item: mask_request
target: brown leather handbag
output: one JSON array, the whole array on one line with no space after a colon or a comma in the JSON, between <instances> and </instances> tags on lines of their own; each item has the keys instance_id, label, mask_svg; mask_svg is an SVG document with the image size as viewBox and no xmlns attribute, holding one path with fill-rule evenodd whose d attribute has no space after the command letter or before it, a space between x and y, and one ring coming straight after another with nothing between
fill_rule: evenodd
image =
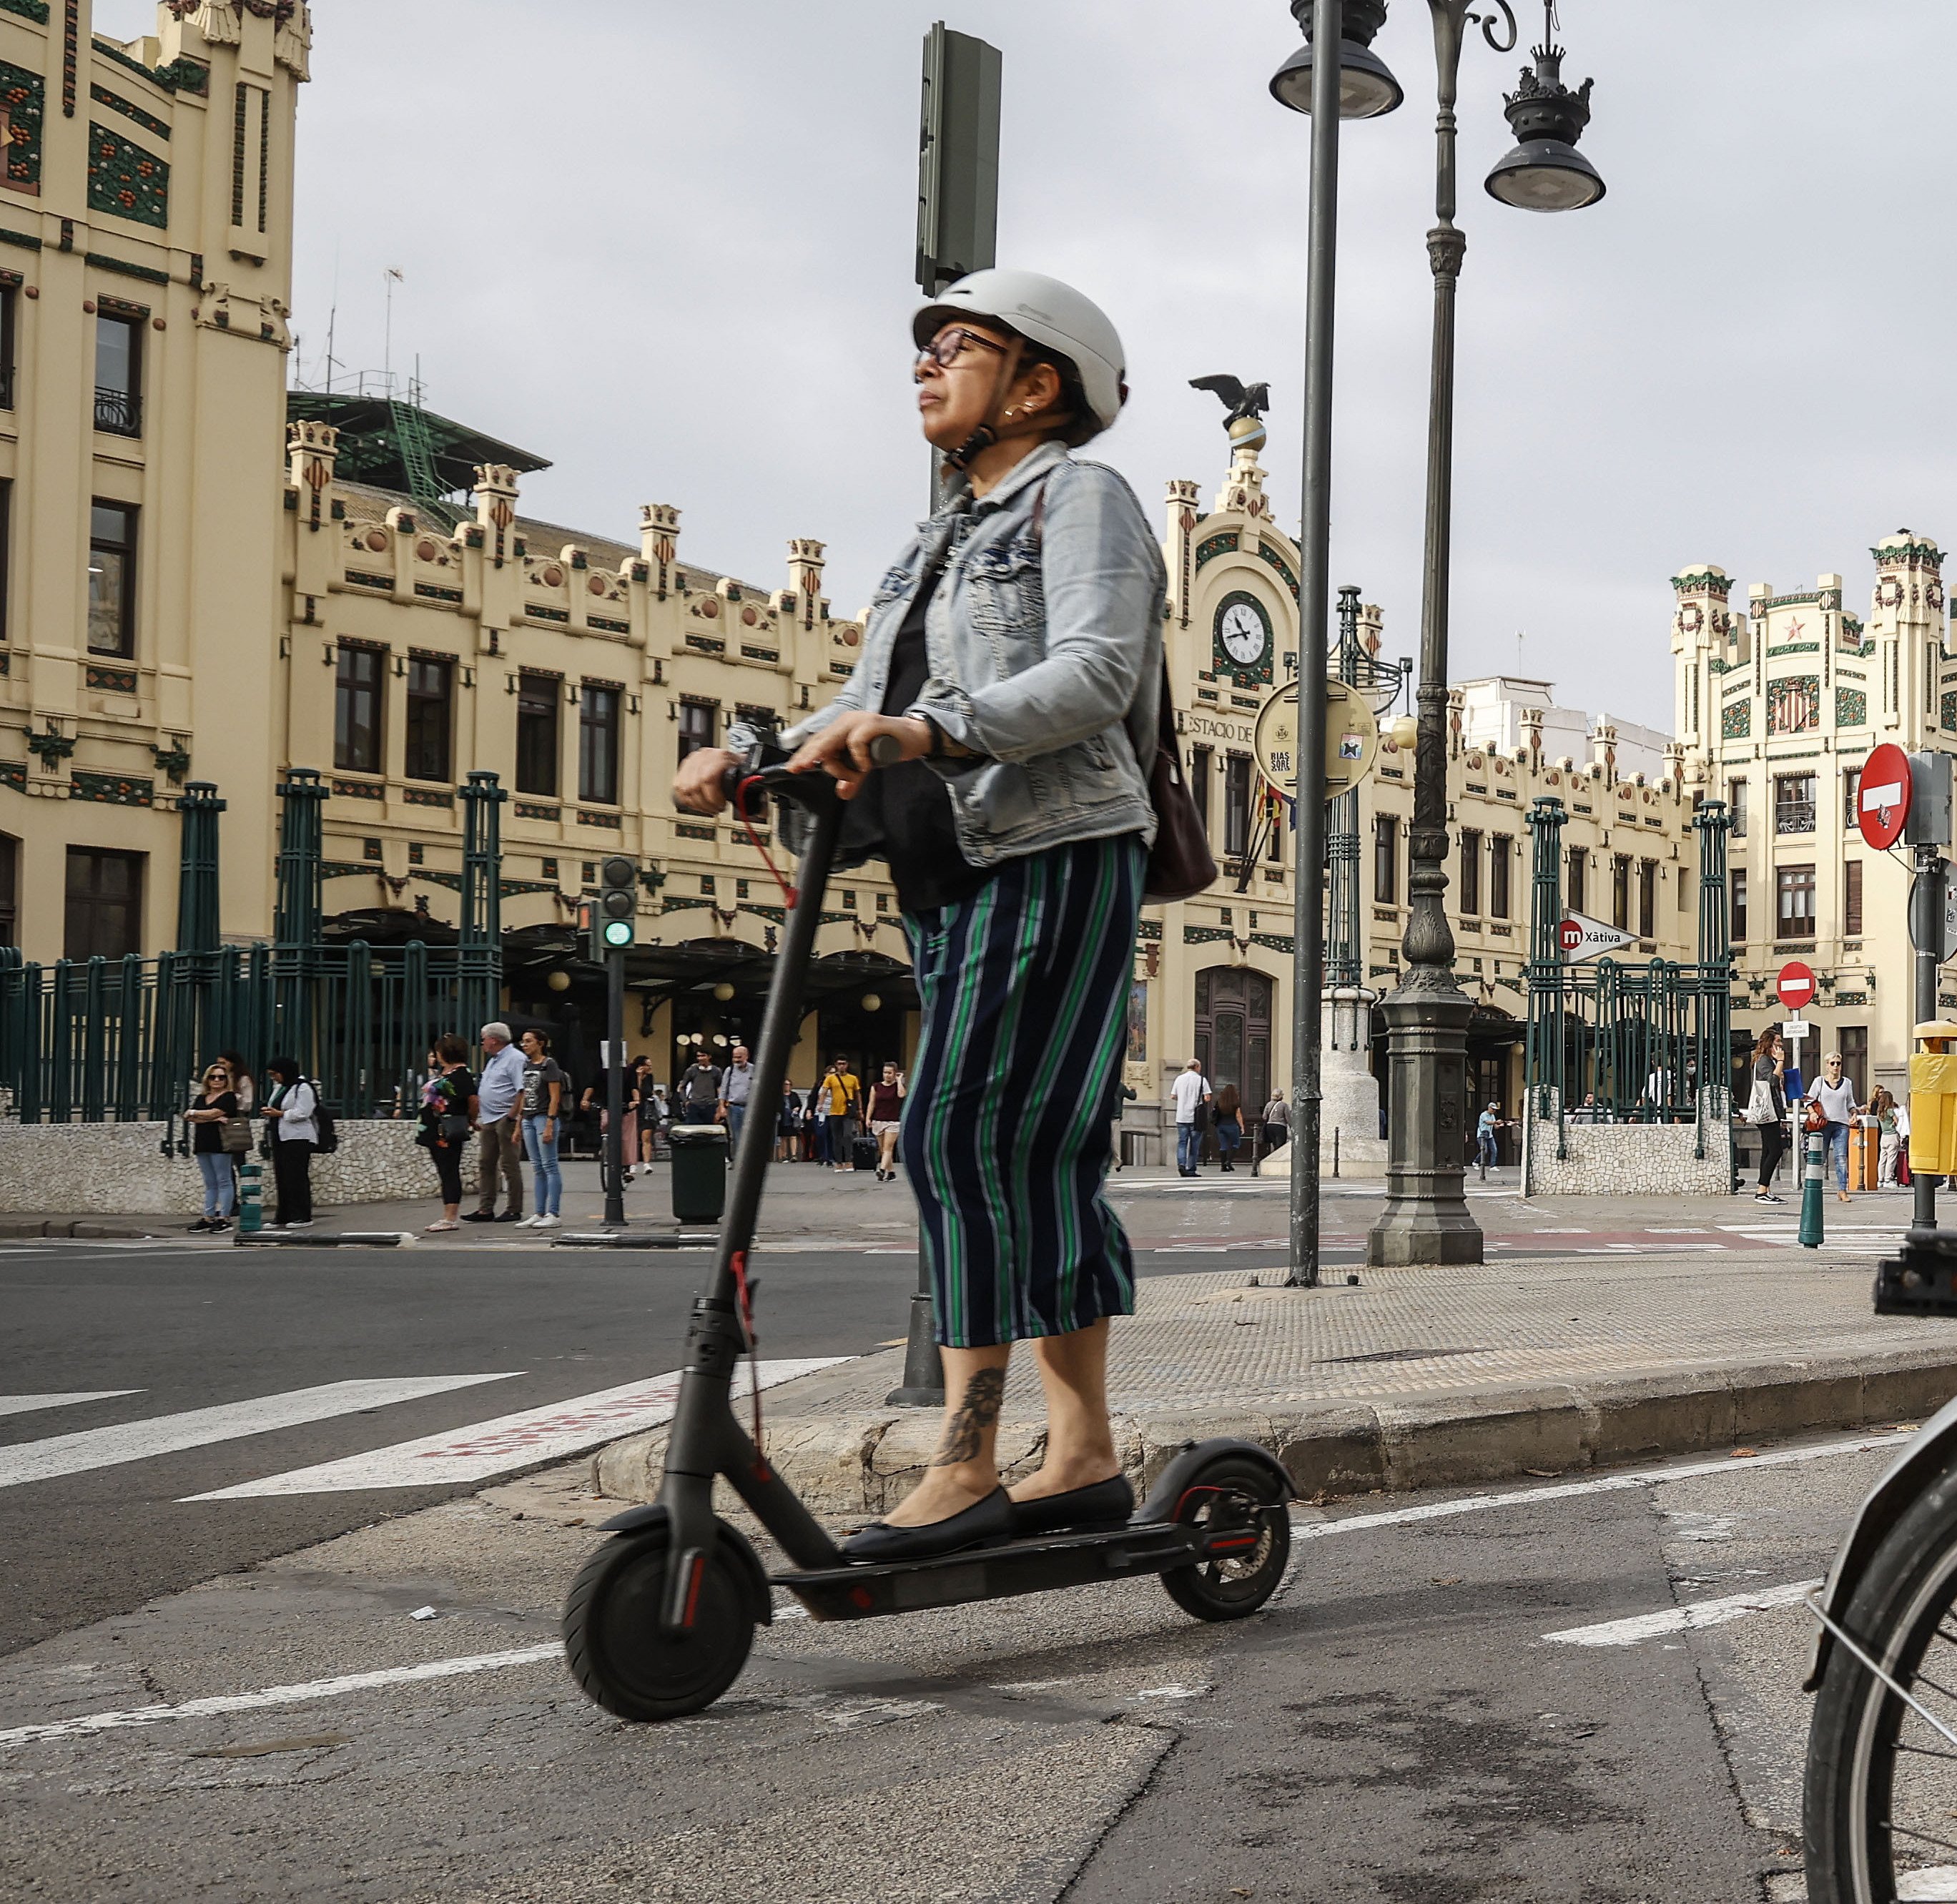
<instances>
[{"instance_id":1,"label":"brown leather handbag","mask_svg":"<svg viewBox=\"0 0 1957 1904\"><path fill-rule=\"evenodd\" d=\"M1189 786L1176 731L1168 671L1165 654L1159 697L1157 744L1149 777L1149 794L1158 824L1146 868L1143 896L1146 903L1166 903L1188 899L1206 890L1219 877L1219 869L1209 848L1206 829Z\"/></svg>"}]
</instances>

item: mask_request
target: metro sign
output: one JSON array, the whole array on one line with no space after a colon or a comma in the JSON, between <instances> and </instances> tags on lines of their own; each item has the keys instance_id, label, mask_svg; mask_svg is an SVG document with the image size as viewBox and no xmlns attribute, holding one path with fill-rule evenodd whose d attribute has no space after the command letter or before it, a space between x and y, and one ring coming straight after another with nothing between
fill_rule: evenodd
<instances>
[{"instance_id":1,"label":"metro sign","mask_svg":"<svg viewBox=\"0 0 1957 1904\"><path fill-rule=\"evenodd\" d=\"M1911 806L1911 776L1908 757L1899 746L1887 743L1877 746L1869 756L1858 780L1856 820L1864 839L1872 849L1885 851L1902 838Z\"/></svg>"},{"instance_id":2,"label":"metro sign","mask_svg":"<svg viewBox=\"0 0 1957 1904\"><path fill-rule=\"evenodd\" d=\"M1570 963L1582 962L1614 951L1634 940L1635 934L1579 913L1566 913L1557 927L1557 942L1565 961Z\"/></svg>"}]
</instances>

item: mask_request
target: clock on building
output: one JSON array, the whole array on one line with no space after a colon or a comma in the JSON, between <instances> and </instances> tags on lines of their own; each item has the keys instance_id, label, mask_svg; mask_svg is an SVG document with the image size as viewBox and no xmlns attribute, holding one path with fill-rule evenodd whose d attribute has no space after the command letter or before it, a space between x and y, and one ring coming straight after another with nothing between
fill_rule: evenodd
<instances>
[{"instance_id":1,"label":"clock on building","mask_svg":"<svg viewBox=\"0 0 1957 1904\"><path fill-rule=\"evenodd\" d=\"M1241 686L1271 682L1273 640L1272 625L1266 609L1256 596L1239 590L1224 596L1216 612L1214 669L1217 674L1233 678Z\"/></svg>"}]
</instances>

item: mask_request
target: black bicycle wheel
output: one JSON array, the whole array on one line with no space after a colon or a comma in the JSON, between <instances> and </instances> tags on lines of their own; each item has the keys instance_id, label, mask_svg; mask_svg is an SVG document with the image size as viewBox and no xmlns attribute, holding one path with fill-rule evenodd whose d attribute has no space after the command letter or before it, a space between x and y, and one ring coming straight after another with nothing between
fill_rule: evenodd
<instances>
[{"instance_id":1,"label":"black bicycle wheel","mask_svg":"<svg viewBox=\"0 0 1957 1904\"><path fill-rule=\"evenodd\" d=\"M1809 1904L1895 1904L1896 1899L1957 1899L1957 1746L1838 1642L1832 1647L1811 1722L1804 1779L1804 1821ZM1874 1660L1944 1726L1957 1730L1957 1471L1943 1475L1903 1517L1878 1548L1840 1623Z\"/></svg>"},{"instance_id":2,"label":"black bicycle wheel","mask_svg":"<svg viewBox=\"0 0 1957 1904\"><path fill-rule=\"evenodd\" d=\"M1161 1583L1177 1605L1196 1618L1212 1622L1244 1618L1263 1605L1281 1583L1291 1551L1288 1491L1263 1465L1241 1456L1223 1455L1203 1467L1185 1489L1175 1517L1178 1521L1202 1526L1216 1551L1203 1563L1164 1572Z\"/></svg>"},{"instance_id":3,"label":"black bicycle wheel","mask_svg":"<svg viewBox=\"0 0 1957 1904\"><path fill-rule=\"evenodd\" d=\"M738 1677L748 1656L754 1629L746 1586L727 1539L718 1540L698 1592L694 1625L680 1634L662 1630L657 1615L665 1583L668 1536L661 1528L637 1536L612 1538L594 1551L575 1578L567 1599L562 1621L567 1664L578 1684L594 1703L622 1719L653 1723L699 1712L716 1700Z\"/></svg>"}]
</instances>

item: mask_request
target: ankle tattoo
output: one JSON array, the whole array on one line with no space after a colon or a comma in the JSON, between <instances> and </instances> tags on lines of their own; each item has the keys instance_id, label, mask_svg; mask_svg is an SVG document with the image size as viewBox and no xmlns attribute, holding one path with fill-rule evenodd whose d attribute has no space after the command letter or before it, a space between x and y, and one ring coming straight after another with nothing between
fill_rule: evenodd
<instances>
[{"instance_id":1,"label":"ankle tattoo","mask_svg":"<svg viewBox=\"0 0 1957 1904\"><path fill-rule=\"evenodd\" d=\"M997 1421L1002 1403L1005 1374L1002 1369L988 1369L978 1371L968 1384L959 1406L947 1422L940 1447L931 1464L934 1466L949 1466L970 1461L979 1453L985 1431Z\"/></svg>"}]
</instances>

